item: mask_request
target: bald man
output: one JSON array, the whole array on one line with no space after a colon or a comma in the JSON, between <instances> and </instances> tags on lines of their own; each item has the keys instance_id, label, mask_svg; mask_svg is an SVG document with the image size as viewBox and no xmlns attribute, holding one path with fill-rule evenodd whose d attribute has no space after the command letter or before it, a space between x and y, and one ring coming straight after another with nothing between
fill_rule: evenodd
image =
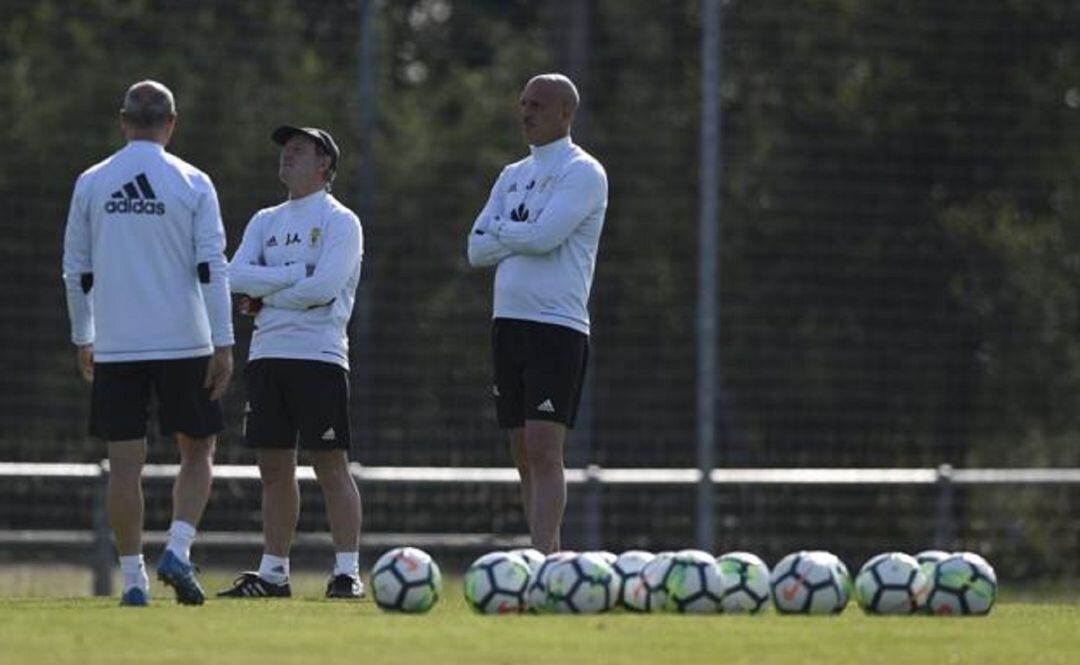
<instances>
[{"instance_id":1,"label":"bald man","mask_svg":"<svg viewBox=\"0 0 1080 665\"><path fill-rule=\"evenodd\" d=\"M141 606L149 603L149 586L142 553L143 503L140 474L147 454L146 421L152 396L156 398L160 433L175 436L180 453L180 468L173 487L173 508L168 543L157 565L158 578L173 588L179 603L197 605L205 600L190 560L190 548L209 496L216 434L224 428L220 399L231 379L233 334L224 250L226 242L214 184L205 173L165 151L176 126L177 115L173 92L157 81L141 81L128 88L120 112L120 126L127 146L82 173L76 183L65 230L63 268L72 337L81 374L92 386L89 434L107 442L109 462L107 505L123 576L122 605Z\"/></svg>"},{"instance_id":2,"label":"bald man","mask_svg":"<svg viewBox=\"0 0 1080 665\"><path fill-rule=\"evenodd\" d=\"M606 208L608 188L606 174L599 162L571 141L570 132L580 99L572 80L561 74L544 74L530 79L519 99L520 121L531 155L504 168L493 186L490 196L468 235L468 259L474 267L495 266L493 319L494 397L499 426L508 432L510 453L521 480L521 492L533 546L544 553L560 550L560 530L566 502L564 447L567 432L574 424L586 369L590 323L587 306Z\"/></svg>"}]
</instances>

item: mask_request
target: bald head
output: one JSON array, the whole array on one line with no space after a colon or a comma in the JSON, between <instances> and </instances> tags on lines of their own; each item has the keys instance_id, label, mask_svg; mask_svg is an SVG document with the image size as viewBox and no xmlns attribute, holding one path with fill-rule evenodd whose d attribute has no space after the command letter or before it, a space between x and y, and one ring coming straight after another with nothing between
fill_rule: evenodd
<instances>
[{"instance_id":1,"label":"bald head","mask_svg":"<svg viewBox=\"0 0 1080 665\"><path fill-rule=\"evenodd\" d=\"M161 83L150 80L145 80L134 84L127 90L120 113L124 120L130 127L138 129L148 129L163 126L167 121L176 118L176 109L174 97L171 91Z\"/></svg>"},{"instance_id":2,"label":"bald head","mask_svg":"<svg viewBox=\"0 0 1080 665\"><path fill-rule=\"evenodd\" d=\"M537 146L552 142L568 135L580 100L576 87L570 79L563 74L551 73L536 76L529 80L520 98L521 119L524 132L529 143Z\"/></svg>"},{"instance_id":3,"label":"bald head","mask_svg":"<svg viewBox=\"0 0 1080 665\"><path fill-rule=\"evenodd\" d=\"M528 83L526 87L536 84L545 88L563 104L568 107L571 115L575 112L580 102L580 97L575 85L567 76L557 73L550 73L534 76Z\"/></svg>"}]
</instances>

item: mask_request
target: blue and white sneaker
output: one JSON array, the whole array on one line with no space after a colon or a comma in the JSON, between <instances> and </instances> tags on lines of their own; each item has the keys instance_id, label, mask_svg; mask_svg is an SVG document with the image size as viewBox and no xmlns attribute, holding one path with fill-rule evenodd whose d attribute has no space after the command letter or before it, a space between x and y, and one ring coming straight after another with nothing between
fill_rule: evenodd
<instances>
[{"instance_id":1,"label":"blue and white sneaker","mask_svg":"<svg viewBox=\"0 0 1080 665\"><path fill-rule=\"evenodd\" d=\"M121 606L143 607L149 605L149 596L147 590L137 587L131 587L122 594L120 601Z\"/></svg>"},{"instance_id":2,"label":"blue and white sneaker","mask_svg":"<svg viewBox=\"0 0 1080 665\"><path fill-rule=\"evenodd\" d=\"M166 549L157 566L157 576L159 580L174 589L177 602L188 605L200 605L204 603L205 595L194 574L196 569L192 564L183 562L170 550Z\"/></svg>"}]
</instances>

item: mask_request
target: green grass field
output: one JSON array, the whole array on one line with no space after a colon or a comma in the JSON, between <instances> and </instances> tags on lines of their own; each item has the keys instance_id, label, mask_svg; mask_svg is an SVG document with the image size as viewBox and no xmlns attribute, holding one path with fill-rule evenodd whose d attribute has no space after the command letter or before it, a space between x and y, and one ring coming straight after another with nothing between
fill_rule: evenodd
<instances>
[{"instance_id":1,"label":"green grass field","mask_svg":"<svg viewBox=\"0 0 1080 665\"><path fill-rule=\"evenodd\" d=\"M839 617L790 617L768 612L759 616L721 616L637 615L619 612L596 616L478 616L463 603L459 581L449 582L438 605L427 615L408 616L383 613L371 602L327 602L320 598L320 576L311 576L296 584L299 597L286 601L211 601L199 608L177 606L167 591L155 583L153 606L146 608L120 608L113 598L8 597L0 601L0 664L36 663L89 665L123 663L246 664L291 663L367 665L377 663L447 664L680 663L872 663L1075 664L1080 662L1080 604L1003 602L984 618L868 617L852 605ZM222 588L229 580L221 573L203 576L208 589Z\"/></svg>"}]
</instances>

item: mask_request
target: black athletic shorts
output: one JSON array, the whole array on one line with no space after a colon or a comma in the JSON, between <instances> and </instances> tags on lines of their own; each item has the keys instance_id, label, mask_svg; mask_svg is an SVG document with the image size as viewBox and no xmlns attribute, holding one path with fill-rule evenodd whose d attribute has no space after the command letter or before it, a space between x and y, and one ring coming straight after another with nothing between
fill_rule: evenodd
<instances>
[{"instance_id":1,"label":"black athletic shorts","mask_svg":"<svg viewBox=\"0 0 1080 665\"><path fill-rule=\"evenodd\" d=\"M140 439L146 436L151 398L156 396L160 432L163 436L179 433L198 438L218 433L223 430L223 415L220 402L209 400L209 389L203 387L210 356L185 359L95 363L92 390L92 401L89 431L91 435L109 441Z\"/></svg>"},{"instance_id":2,"label":"black athletic shorts","mask_svg":"<svg viewBox=\"0 0 1080 665\"><path fill-rule=\"evenodd\" d=\"M514 319L496 318L493 323L494 393L499 427L506 429L522 427L527 419L559 422L571 429L575 422L585 375L588 355L588 335L564 326Z\"/></svg>"},{"instance_id":3,"label":"black athletic shorts","mask_svg":"<svg viewBox=\"0 0 1080 665\"><path fill-rule=\"evenodd\" d=\"M294 448L298 442L303 449L316 450L350 449L349 398L349 378L345 369L333 363L311 360L264 358L249 362L244 371L248 395L244 418L244 432L246 445L253 448Z\"/></svg>"}]
</instances>

